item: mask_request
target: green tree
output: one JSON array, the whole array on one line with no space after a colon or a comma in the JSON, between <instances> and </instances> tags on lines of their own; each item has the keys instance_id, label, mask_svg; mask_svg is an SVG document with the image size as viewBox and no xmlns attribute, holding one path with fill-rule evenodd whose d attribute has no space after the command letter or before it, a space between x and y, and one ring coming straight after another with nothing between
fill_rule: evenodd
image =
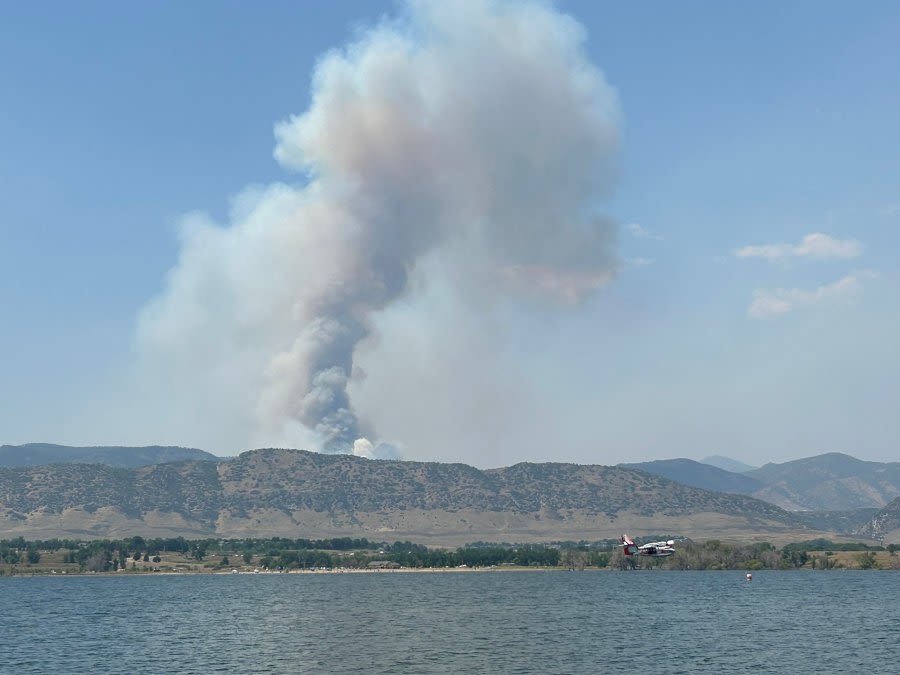
<instances>
[{"instance_id":1,"label":"green tree","mask_svg":"<svg viewBox=\"0 0 900 675\"><path fill-rule=\"evenodd\" d=\"M879 566L875 557L875 553L871 551L868 551L861 554L858 559L860 569L877 569Z\"/></svg>"},{"instance_id":2,"label":"green tree","mask_svg":"<svg viewBox=\"0 0 900 675\"><path fill-rule=\"evenodd\" d=\"M589 564L595 567L604 568L608 566L610 561L610 554L605 552L597 552L595 551L590 553Z\"/></svg>"}]
</instances>

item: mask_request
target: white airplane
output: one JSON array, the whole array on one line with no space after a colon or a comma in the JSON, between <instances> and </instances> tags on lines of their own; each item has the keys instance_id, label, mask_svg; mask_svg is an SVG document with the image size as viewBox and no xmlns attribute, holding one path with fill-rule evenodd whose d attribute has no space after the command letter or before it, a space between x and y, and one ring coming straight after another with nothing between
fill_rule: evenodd
<instances>
[{"instance_id":1,"label":"white airplane","mask_svg":"<svg viewBox=\"0 0 900 675\"><path fill-rule=\"evenodd\" d=\"M622 546L624 555L629 556L634 555L656 557L666 557L675 554L674 544L674 540L647 543L639 546L626 534L623 534L620 545Z\"/></svg>"}]
</instances>

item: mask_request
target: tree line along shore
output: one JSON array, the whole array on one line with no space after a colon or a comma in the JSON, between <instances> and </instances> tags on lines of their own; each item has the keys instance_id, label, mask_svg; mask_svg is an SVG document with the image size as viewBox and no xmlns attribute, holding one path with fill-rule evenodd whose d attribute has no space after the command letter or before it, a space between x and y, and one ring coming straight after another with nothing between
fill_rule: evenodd
<instances>
[{"instance_id":1,"label":"tree line along shore","mask_svg":"<svg viewBox=\"0 0 900 675\"><path fill-rule=\"evenodd\" d=\"M818 569L900 569L896 544L885 547L860 543L837 543L822 539L787 544L779 548L769 543L735 544L713 539L698 543L687 539L676 542L676 555L667 558L625 557L616 540L522 544L475 542L455 549L431 548L406 541L388 543L348 537L316 540L279 538L227 539L144 538L137 536L113 540L91 540L69 539L27 540L22 537L0 540L0 575L45 574L257 571L370 570L397 569L494 569L498 568L591 569L753 570Z\"/></svg>"}]
</instances>

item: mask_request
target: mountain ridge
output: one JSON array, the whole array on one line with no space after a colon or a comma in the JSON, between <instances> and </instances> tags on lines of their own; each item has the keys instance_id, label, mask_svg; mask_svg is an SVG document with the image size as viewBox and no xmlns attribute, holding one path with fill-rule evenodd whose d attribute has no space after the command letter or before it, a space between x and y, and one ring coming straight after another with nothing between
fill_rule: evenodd
<instances>
[{"instance_id":1,"label":"mountain ridge","mask_svg":"<svg viewBox=\"0 0 900 675\"><path fill-rule=\"evenodd\" d=\"M849 513L863 509L880 509L900 494L900 463L884 463L861 460L842 453L827 453L782 463L769 463L757 469L741 473L734 473L688 459L663 460L621 465L664 476L673 480L705 489L748 495L794 512L811 511L826 513L849 524L857 521L860 514ZM836 512L847 512L842 516Z\"/></svg>"},{"instance_id":2,"label":"mountain ridge","mask_svg":"<svg viewBox=\"0 0 900 675\"><path fill-rule=\"evenodd\" d=\"M752 494L756 497L790 510L850 510L862 508L881 508L900 495L900 462L881 463L861 460L843 453L831 452L781 463L768 463L758 469L742 474L766 483L766 487Z\"/></svg>"},{"instance_id":3,"label":"mountain ridge","mask_svg":"<svg viewBox=\"0 0 900 675\"><path fill-rule=\"evenodd\" d=\"M618 466L640 470L663 476L681 483L703 489L738 494L750 495L766 486L763 482L739 473L728 471L712 465L684 458L677 458L669 460L657 460L648 462L619 464Z\"/></svg>"},{"instance_id":4,"label":"mountain ridge","mask_svg":"<svg viewBox=\"0 0 900 675\"><path fill-rule=\"evenodd\" d=\"M619 467L555 463L523 463L485 471L468 465L388 460L369 460L347 455L327 455L300 450L258 449L226 461L189 461L132 468L77 464L0 469L0 535L82 536L107 537L126 532L154 536L163 532L188 536L369 536L452 543L481 540L525 541L614 538L626 530L635 535L664 531L694 536L745 536L754 531L781 534L806 529L802 522L783 509L749 497L711 492L676 483L665 478Z\"/></svg>"},{"instance_id":5,"label":"mountain ridge","mask_svg":"<svg viewBox=\"0 0 900 675\"><path fill-rule=\"evenodd\" d=\"M70 463L105 464L109 466L134 467L171 462L190 460L217 460L222 459L203 450L178 446L70 446L47 443L30 443L19 445L0 445L0 466L9 468Z\"/></svg>"}]
</instances>

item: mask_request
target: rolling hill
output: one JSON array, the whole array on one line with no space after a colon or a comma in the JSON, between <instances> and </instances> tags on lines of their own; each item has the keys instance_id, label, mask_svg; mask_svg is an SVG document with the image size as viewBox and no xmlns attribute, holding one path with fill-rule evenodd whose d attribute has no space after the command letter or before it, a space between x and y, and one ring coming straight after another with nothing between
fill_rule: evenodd
<instances>
[{"instance_id":1,"label":"rolling hill","mask_svg":"<svg viewBox=\"0 0 900 675\"><path fill-rule=\"evenodd\" d=\"M698 537L758 538L761 534L773 540L805 529L795 516L771 504L745 496L706 491L643 472L618 467L549 463L527 463L484 471L466 465L365 459L344 455L327 455L298 450L264 449L244 453L229 461L188 461L129 468L92 464L64 464L0 469L0 536L55 537L180 536L281 536L302 537L364 536L378 540L408 540L452 545L479 540L532 541L611 538L625 531L634 534L667 533Z\"/></svg>"}]
</instances>

